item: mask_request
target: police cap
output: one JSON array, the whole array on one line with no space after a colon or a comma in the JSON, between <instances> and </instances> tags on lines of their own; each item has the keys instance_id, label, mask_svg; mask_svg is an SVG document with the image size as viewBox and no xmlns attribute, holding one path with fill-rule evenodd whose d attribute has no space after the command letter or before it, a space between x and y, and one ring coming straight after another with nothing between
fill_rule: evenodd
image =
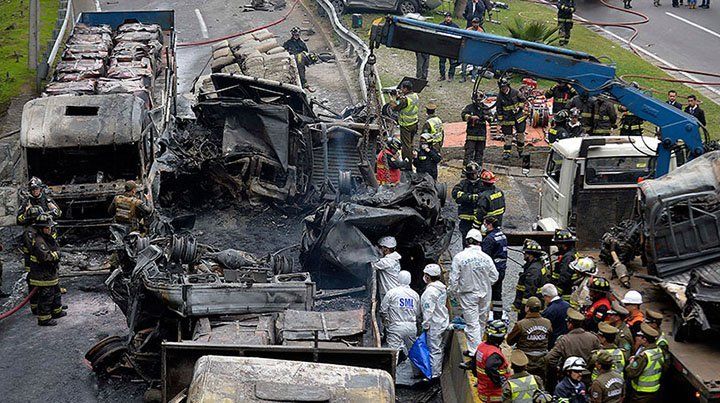
<instances>
[{"instance_id":1,"label":"police cap","mask_svg":"<svg viewBox=\"0 0 720 403\"><path fill-rule=\"evenodd\" d=\"M663 319L663 314L657 311L648 309L645 316L647 321L660 323Z\"/></svg>"},{"instance_id":2,"label":"police cap","mask_svg":"<svg viewBox=\"0 0 720 403\"><path fill-rule=\"evenodd\" d=\"M528 365L529 361L528 357L526 355L523 351L517 349L512 351L511 358L511 364L518 367L524 367Z\"/></svg>"},{"instance_id":3,"label":"police cap","mask_svg":"<svg viewBox=\"0 0 720 403\"><path fill-rule=\"evenodd\" d=\"M533 309L537 309L541 308L541 303L540 299L534 296L528 298L526 303L526 307Z\"/></svg>"},{"instance_id":4,"label":"police cap","mask_svg":"<svg viewBox=\"0 0 720 403\"><path fill-rule=\"evenodd\" d=\"M606 335L613 335L618 333L619 331L617 328L605 322L600 322L598 325L599 332Z\"/></svg>"},{"instance_id":5,"label":"police cap","mask_svg":"<svg viewBox=\"0 0 720 403\"><path fill-rule=\"evenodd\" d=\"M657 338L659 336L659 332L647 323L643 322L641 325L639 334L637 335L645 335L653 338Z\"/></svg>"},{"instance_id":6,"label":"police cap","mask_svg":"<svg viewBox=\"0 0 720 403\"><path fill-rule=\"evenodd\" d=\"M609 365L613 364L613 358L610 352L606 350L601 350L597 353L596 357L596 361L602 365Z\"/></svg>"},{"instance_id":7,"label":"police cap","mask_svg":"<svg viewBox=\"0 0 720 403\"><path fill-rule=\"evenodd\" d=\"M567 315L568 319L576 321L583 321L585 318L579 311L573 308L568 308L567 311Z\"/></svg>"},{"instance_id":8,"label":"police cap","mask_svg":"<svg viewBox=\"0 0 720 403\"><path fill-rule=\"evenodd\" d=\"M615 300L611 304L611 309L607 310L607 314L616 315L622 315L624 316L629 314L629 312L620 302Z\"/></svg>"}]
</instances>

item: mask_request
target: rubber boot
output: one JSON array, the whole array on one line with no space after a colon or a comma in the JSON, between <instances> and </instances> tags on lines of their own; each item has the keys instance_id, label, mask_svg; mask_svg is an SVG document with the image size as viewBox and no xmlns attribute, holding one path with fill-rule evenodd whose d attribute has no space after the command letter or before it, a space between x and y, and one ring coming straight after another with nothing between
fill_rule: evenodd
<instances>
[{"instance_id":1,"label":"rubber boot","mask_svg":"<svg viewBox=\"0 0 720 403\"><path fill-rule=\"evenodd\" d=\"M56 319L67 316L68 315L66 311L59 311L61 312L52 314L52 318L55 319Z\"/></svg>"},{"instance_id":2,"label":"rubber boot","mask_svg":"<svg viewBox=\"0 0 720 403\"><path fill-rule=\"evenodd\" d=\"M38 325L41 326L55 326L58 324L56 320L54 319L47 319L49 320L38 321Z\"/></svg>"}]
</instances>

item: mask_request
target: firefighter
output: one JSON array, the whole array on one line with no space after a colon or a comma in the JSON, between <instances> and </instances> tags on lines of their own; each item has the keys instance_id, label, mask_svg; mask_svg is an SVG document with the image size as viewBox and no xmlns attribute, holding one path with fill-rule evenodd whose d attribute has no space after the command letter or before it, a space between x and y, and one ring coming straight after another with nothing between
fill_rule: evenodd
<instances>
[{"instance_id":1,"label":"firefighter","mask_svg":"<svg viewBox=\"0 0 720 403\"><path fill-rule=\"evenodd\" d=\"M537 393L543 389L543 383L542 378L531 374L525 369L529 362L528 356L522 350L514 350L511 355L510 363L511 363L512 374L503 387L502 396L503 403L533 402L533 398Z\"/></svg>"},{"instance_id":2,"label":"firefighter","mask_svg":"<svg viewBox=\"0 0 720 403\"><path fill-rule=\"evenodd\" d=\"M507 343L511 345L515 344L515 348L525 353L529 362L527 365L527 372L545 379L546 373L544 357L548 353L549 339L552 332L552 325L549 319L543 318L540 314L542 306L541 300L534 296L527 299L525 306L525 317L515 323L513 328L507 337Z\"/></svg>"},{"instance_id":3,"label":"firefighter","mask_svg":"<svg viewBox=\"0 0 720 403\"><path fill-rule=\"evenodd\" d=\"M640 330L640 327L644 320L644 316L641 310L641 306L643 302L642 296L637 290L629 290L622 299L622 304L626 307L629 312L628 316L625 320L633 335L634 338Z\"/></svg>"},{"instance_id":4,"label":"firefighter","mask_svg":"<svg viewBox=\"0 0 720 403\"><path fill-rule=\"evenodd\" d=\"M548 129L548 143L551 144L558 140L560 140L572 137L568 126L569 116L569 112L564 109L557 112L553 117L553 126Z\"/></svg>"},{"instance_id":5,"label":"firefighter","mask_svg":"<svg viewBox=\"0 0 720 403\"><path fill-rule=\"evenodd\" d=\"M574 356L570 356L565 361L562 368L565 377L556 385L554 395L558 402L575 403L587 403L586 388L584 382L582 381L583 373L587 371L586 361L582 357Z\"/></svg>"},{"instance_id":6,"label":"firefighter","mask_svg":"<svg viewBox=\"0 0 720 403\"><path fill-rule=\"evenodd\" d=\"M620 136L641 136L643 133L643 126L644 120L636 115L632 113L623 105L619 105L618 108L622 115L620 119Z\"/></svg>"},{"instance_id":7,"label":"firefighter","mask_svg":"<svg viewBox=\"0 0 720 403\"><path fill-rule=\"evenodd\" d=\"M17 213L16 220L18 225L25 226L32 225L35 218L42 213L47 213L54 219L61 218L62 212L58 206L48 194L45 186L41 180L36 177L32 177L28 184L28 189L29 193L22 203Z\"/></svg>"},{"instance_id":8,"label":"firefighter","mask_svg":"<svg viewBox=\"0 0 720 403\"><path fill-rule=\"evenodd\" d=\"M509 159L511 154L513 139L517 145L518 155L522 158L524 148L526 124L526 117L524 113L524 107L526 99L515 89L511 88L507 78L501 77L498 81L499 91L497 98L496 107L498 119L505 142L503 149L503 159ZM513 137L513 128L516 134Z\"/></svg>"},{"instance_id":9,"label":"firefighter","mask_svg":"<svg viewBox=\"0 0 720 403\"><path fill-rule=\"evenodd\" d=\"M577 274L576 279L573 283L573 290L568 301L570 306L580 311L584 311L589 297L589 290L587 286L597 272L597 267L593 259L589 257L583 257L577 259L570 264L570 268Z\"/></svg>"},{"instance_id":10,"label":"firefighter","mask_svg":"<svg viewBox=\"0 0 720 403\"><path fill-rule=\"evenodd\" d=\"M431 360L432 379L438 379L442 372L443 352L443 335L449 325L449 313L446 305L447 297L447 289L441 280L441 269L439 265L435 264L427 264L423 271L424 274L423 279L427 286L420 299L422 312L422 329L427 332L427 342L430 354Z\"/></svg>"},{"instance_id":11,"label":"firefighter","mask_svg":"<svg viewBox=\"0 0 720 403\"><path fill-rule=\"evenodd\" d=\"M463 242L463 246L466 246L465 241L465 237L469 230L473 227L475 219L475 211L480 195L484 189L482 184L479 179L480 173L480 166L475 162L467 163L463 171L465 178L453 187L451 194L458 206L458 226Z\"/></svg>"},{"instance_id":12,"label":"firefighter","mask_svg":"<svg viewBox=\"0 0 720 403\"><path fill-rule=\"evenodd\" d=\"M507 244L507 239L505 235L497 225L497 218L491 216L485 218L483 225L481 227L481 231L484 235L481 247L483 251L492 258L498 273L498 279L492 286L492 307L493 319L502 319L504 310L503 306L502 291L503 283L505 276L507 264L507 255L508 251Z\"/></svg>"},{"instance_id":13,"label":"firefighter","mask_svg":"<svg viewBox=\"0 0 720 403\"><path fill-rule=\"evenodd\" d=\"M312 60L309 54L309 50L304 40L300 36L301 30L298 26L291 29L291 38L284 42L282 46L291 55L295 57L299 78L300 76L301 86L310 92L316 91L308 85L306 78L306 67L312 65Z\"/></svg>"},{"instance_id":14,"label":"firefighter","mask_svg":"<svg viewBox=\"0 0 720 403\"><path fill-rule=\"evenodd\" d=\"M399 350L406 357L417 336L417 324L420 313L420 298L418 294L410 288L411 278L410 272L404 270L399 272L398 277L398 286L389 290L381 301L380 310L380 314L383 321L386 337L388 347Z\"/></svg>"},{"instance_id":15,"label":"firefighter","mask_svg":"<svg viewBox=\"0 0 720 403\"><path fill-rule=\"evenodd\" d=\"M555 115L562 110L566 109L569 102L577 93L576 92L569 83L557 83L552 87L545 92L545 98L553 98L553 104L552 111L553 115Z\"/></svg>"},{"instance_id":16,"label":"firefighter","mask_svg":"<svg viewBox=\"0 0 720 403\"><path fill-rule=\"evenodd\" d=\"M474 223L477 228L480 228L485 218L490 217L496 218L498 227L502 227L502 222L505 211L505 197L503 191L496 187L497 177L489 170L483 169L480 174L480 181L482 182L483 188L479 198L475 213Z\"/></svg>"},{"instance_id":17,"label":"firefighter","mask_svg":"<svg viewBox=\"0 0 720 403\"><path fill-rule=\"evenodd\" d=\"M665 334L661 329L663 317L662 313L654 310L648 309L645 313L645 321L659 333L659 336L657 337L656 344L659 348L663 350L664 356L667 362L669 358L669 348L668 341Z\"/></svg>"},{"instance_id":18,"label":"firefighter","mask_svg":"<svg viewBox=\"0 0 720 403\"><path fill-rule=\"evenodd\" d=\"M600 349L600 343L597 337L592 333L588 332L583 328L584 316L578 311L572 308L568 308L567 314L568 318L568 333L558 338L555 345L550 351L546 357L549 371L554 371L565 360L569 357L575 356L580 357L587 363L593 351Z\"/></svg>"},{"instance_id":19,"label":"firefighter","mask_svg":"<svg viewBox=\"0 0 720 403\"><path fill-rule=\"evenodd\" d=\"M400 157L398 153L401 147L401 141L394 137L390 137L386 142L386 146L378 155L376 159L376 178L379 185L388 185L400 183L401 173L400 169L404 167L405 163Z\"/></svg>"},{"instance_id":20,"label":"firefighter","mask_svg":"<svg viewBox=\"0 0 720 403\"><path fill-rule=\"evenodd\" d=\"M480 166L482 166L485 147L486 147L487 124L491 119L490 109L483 103L486 97L484 91L477 91L473 93L472 102L465 106L461 112L461 119L466 122L466 137L464 147L464 158L463 163L466 165L471 162L475 162Z\"/></svg>"},{"instance_id":21,"label":"firefighter","mask_svg":"<svg viewBox=\"0 0 720 403\"><path fill-rule=\"evenodd\" d=\"M131 180L127 180L124 187L125 191L122 195L115 196L108 210L110 214L114 214L114 222L130 226L131 231L139 231L144 225L144 219L152 214L152 209L138 190L137 184Z\"/></svg>"},{"instance_id":22,"label":"firefighter","mask_svg":"<svg viewBox=\"0 0 720 403\"><path fill-rule=\"evenodd\" d=\"M413 141L418 129L418 123L419 99L418 94L413 91L413 84L408 80L404 80L400 86L400 90L397 94L395 99L390 102L391 109L398 112L398 124L400 127L400 136L402 144L402 154L403 158L409 158L412 154Z\"/></svg>"},{"instance_id":23,"label":"firefighter","mask_svg":"<svg viewBox=\"0 0 720 403\"><path fill-rule=\"evenodd\" d=\"M500 402L502 398L503 392L502 387L509 377L509 364L500 347L507 332L507 326L505 322L501 320L493 320L488 323L486 331L486 341L480 344L475 355L474 367L477 374L477 380L478 396L481 402ZM472 365L467 365L461 364L461 368L466 369L472 368Z\"/></svg>"},{"instance_id":24,"label":"firefighter","mask_svg":"<svg viewBox=\"0 0 720 403\"><path fill-rule=\"evenodd\" d=\"M383 236L378 242L378 246L383 256L377 262L372 263L372 267L377 276L378 300L382 302L387 292L399 285L398 276L401 270L401 266L400 261L402 257L396 250L397 246L397 242L395 238L391 236Z\"/></svg>"},{"instance_id":25,"label":"firefighter","mask_svg":"<svg viewBox=\"0 0 720 403\"><path fill-rule=\"evenodd\" d=\"M579 120L584 134L588 134L591 132L593 124L593 108L594 104L591 100L587 92L582 92L570 100L568 107L572 112L573 107L580 112L580 116Z\"/></svg>"},{"instance_id":26,"label":"firefighter","mask_svg":"<svg viewBox=\"0 0 720 403\"><path fill-rule=\"evenodd\" d=\"M617 113L613 104L608 100L601 98L595 98L593 109L593 126L590 135L601 136L607 136L612 133L612 129L616 128L617 118Z\"/></svg>"},{"instance_id":27,"label":"firefighter","mask_svg":"<svg viewBox=\"0 0 720 403\"><path fill-rule=\"evenodd\" d=\"M573 16L575 9L575 0L558 0L557 7L558 34L560 37L559 46L565 46L569 42L573 25Z\"/></svg>"},{"instance_id":28,"label":"firefighter","mask_svg":"<svg viewBox=\"0 0 720 403\"><path fill-rule=\"evenodd\" d=\"M58 244L52 235L55 222L50 214L42 213L35 218L33 225L36 229L25 231L24 242L30 256L30 271L28 275L28 282L31 289L37 289L35 301L37 305L38 325L43 326L57 326L55 319L68 315L63 310L58 274L60 256Z\"/></svg>"},{"instance_id":29,"label":"firefighter","mask_svg":"<svg viewBox=\"0 0 720 403\"><path fill-rule=\"evenodd\" d=\"M449 292L456 297L459 303L461 314L465 322L465 331L467 343L467 355L473 355L478 346L484 333L484 326L487 322L490 305L491 289L493 283L497 281L498 275L494 262L481 248L482 234L478 229L471 229L466 236L466 248L454 256L452 260L452 267L449 279Z\"/></svg>"},{"instance_id":30,"label":"firefighter","mask_svg":"<svg viewBox=\"0 0 720 403\"><path fill-rule=\"evenodd\" d=\"M570 137L585 137L585 131L582 124L581 119L581 111L577 108L571 108L569 111L570 115L570 119L567 125L567 129L569 133Z\"/></svg>"},{"instance_id":31,"label":"firefighter","mask_svg":"<svg viewBox=\"0 0 720 403\"><path fill-rule=\"evenodd\" d=\"M576 248L577 239L573 233L566 229L556 229L555 233L552 239L553 244L557 245L558 251L557 259L552 271L552 282L557 288L563 300L569 301L574 283L578 280L579 274L570 268L570 264L579 258Z\"/></svg>"},{"instance_id":32,"label":"firefighter","mask_svg":"<svg viewBox=\"0 0 720 403\"><path fill-rule=\"evenodd\" d=\"M625 385L622 375L622 367L619 371L614 368L614 363L613 356L607 351L602 350L597 353L594 366L593 374L597 374L593 379L592 385L589 390L589 399L590 403L619 403L623 402Z\"/></svg>"},{"instance_id":33,"label":"firefighter","mask_svg":"<svg viewBox=\"0 0 720 403\"><path fill-rule=\"evenodd\" d=\"M629 314L629 311L622 306L619 301L612 301L611 305L611 309L607 311L605 319L611 325L619 329L615 339L617 346L623 351L626 361L629 359L633 352L632 350L634 342L633 336L628 326L623 319Z\"/></svg>"},{"instance_id":34,"label":"firefighter","mask_svg":"<svg viewBox=\"0 0 720 403\"><path fill-rule=\"evenodd\" d=\"M416 168L416 172L420 174L428 174L435 180L437 180L438 172L438 165L442 158L437 149L435 149L429 142L432 136L428 133L424 133L420 136L419 149L413 152L413 164Z\"/></svg>"},{"instance_id":35,"label":"firefighter","mask_svg":"<svg viewBox=\"0 0 720 403\"><path fill-rule=\"evenodd\" d=\"M589 368L592 369L591 380L595 381L600 374L598 368L594 365L598 360L598 356L602 353L608 353L612 359L612 365L611 369L619 374L620 378L623 378L623 373L625 366L626 360L624 352L614 344L619 330L606 322L601 322L598 326L598 332L597 334L602 348L592 353L589 363Z\"/></svg>"},{"instance_id":36,"label":"firefighter","mask_svg":"<svg viewBox=\"0 0 720 403\"><path fill-rule=\"evenodd\" d=\"M540 246L536 241L529 239L525 239L523 247L524 259L525 263L520 274L516 288L516 294L513 306L514 310L518 312L518 320L523 319L525 312L524 307L530 297L534 296L538 297L541 293L541 288L545 283L542 256L543 251Z\"/></svg>"},{"instance_id":37,"label":"firefighter","mask_svg":"<svg viewBox=\"0 0 720 403\"><path fill-rule=\"evenodd\" d=\"M603 277L593 277L588 284L589 296L592 302L591 306L586 311L586 321L585 328L589 331L593 332L597 331L599 323L603 322L608 311L611 307L611 303L608 297L610 293L610 284L608 280Z\"/></svg>"},{"instance_id":38,"label":"firefighter","mask_svg":"<svg viewBox=\"0 0 720 403\"><path fill-rule=\"evenodd\" d=\"M637 353L631 357L625 370L626 376L630 383L628 397L627 401L632 403L649 402L657 401L662 378L662 373L665 366L665 362L663 351L656 344L656 340L659 334L656 330L646 323L642 323L636 337L636 343L641 347Z\"/></svg>"},{"instance_id":39,"label":"firefighter","mask_svg":"<svg viewBox=\"0 0 720 403\"><path fill-rule=\"evenodd\" d=\"M426 106L427 119L422 128L422 133L426 133L429 134L428 142L438 153L441 152L444 140L444 130L442 121L436 114L437 104L431 100Z\"/></svg>"}]
</instances>

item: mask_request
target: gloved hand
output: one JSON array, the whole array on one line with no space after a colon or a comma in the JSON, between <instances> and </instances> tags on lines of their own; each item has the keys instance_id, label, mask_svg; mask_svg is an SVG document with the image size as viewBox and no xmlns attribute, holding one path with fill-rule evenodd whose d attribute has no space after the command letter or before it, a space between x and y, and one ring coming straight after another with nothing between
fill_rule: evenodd
<instances>
[{"instance_id":1,"label":"gloved hand","mask_svg":"<svg viewBox=\"0 0 720 403\"><path fill-rule=\"evenodd\" d=\"M477 202L479 199L479 194L473 194L470 196L470 200L473 202Z\"/></svg>"}]
</instances>

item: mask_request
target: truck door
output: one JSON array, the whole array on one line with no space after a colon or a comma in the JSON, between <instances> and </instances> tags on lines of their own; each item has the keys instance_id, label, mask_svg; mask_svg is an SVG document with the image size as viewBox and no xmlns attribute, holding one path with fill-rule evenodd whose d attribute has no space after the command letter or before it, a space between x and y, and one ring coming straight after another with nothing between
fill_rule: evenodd
<instances>
[{"instance_id":1,"label":"truck door","mask_svg":"<svg viewBox=\"0 0 720 403\"><path fill-rule=\"evenodd\" d=\"M542 185L541 214L542 219L552 218L561 228L567 225L567 196L570 191L567 187L571 186L565 178L564 171L571 168L570 166L572 161L568 161L560 154L554 150L550 153L546 167L546 171Z\"/></svg>"}]
</instances>

